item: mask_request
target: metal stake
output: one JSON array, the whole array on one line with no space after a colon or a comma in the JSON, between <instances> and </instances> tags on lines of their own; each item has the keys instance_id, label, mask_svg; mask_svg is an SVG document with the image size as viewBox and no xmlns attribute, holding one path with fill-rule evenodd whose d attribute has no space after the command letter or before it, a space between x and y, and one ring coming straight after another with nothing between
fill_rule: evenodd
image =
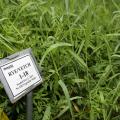
<instances>
[{"instance_id":1,"label":"metal stake","mask_svg":"<svg viewBox=\"0 0 120 120\"><path fill-rule=\"evenodd\" d=\"M33 110L32 97L33 92L31 90L31 92L27 94L26 103L27 101L27 120L32 120L32 114Z\"/></svg>"}]
</instances>

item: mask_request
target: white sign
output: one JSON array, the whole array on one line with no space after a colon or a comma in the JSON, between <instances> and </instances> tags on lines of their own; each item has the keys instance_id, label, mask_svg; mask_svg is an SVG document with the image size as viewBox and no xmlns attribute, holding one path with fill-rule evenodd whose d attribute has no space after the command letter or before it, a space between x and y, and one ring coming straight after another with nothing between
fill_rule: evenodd
<instances>
[{"instance_id":1,"label":"white sign","mask_svg":"<svg viewBox=\"0 0 120 120\"><path fill-rule=\"evenodd\" d=\"M8 89L6 90L10 90L13 96L13 99L15 99L19 97L27 91L29 92L28 89L30 89L31 86L36 85L41 82L41 77L38 70L36 65L31 55L29 54L24 54L26 55L21 55L21 56L8 62L7 63L2 65L1 68L2 73L4 77L9 88L10 89L6 88Z\"/></svg>"}]
</instances>

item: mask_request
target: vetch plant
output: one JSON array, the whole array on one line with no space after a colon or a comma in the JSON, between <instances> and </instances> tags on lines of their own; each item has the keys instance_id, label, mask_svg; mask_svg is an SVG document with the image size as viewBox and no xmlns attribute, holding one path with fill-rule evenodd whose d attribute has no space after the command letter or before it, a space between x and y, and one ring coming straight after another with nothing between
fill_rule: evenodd
<instances>
[{"instance_id":1,"label":"vetch plant","mask_svg":"<svg viewBox=\"0 0 120 120\"><path fill-rule=\"evenodd\" d=\"M2 58L17 51L30 47L31 47L44 77L44 83L40 86L35 89L33 99L34 105L34 109L33 114L34 120L54 120L52 119L61 120L73 120L71 119L80 120L118 120L120 115L120 104L119 106L120 98L120 91L119 87L120 83L120 44L119 40L120 34L120 23L119 10L120 4L119 0L49 0L1 0L0 3L0 58ZM4 93L2 86L0 88L0 107L11 117L10 111L12 111L12 106L9 102L8 99ZM25 120L24 110L25 104L23 104L24 98L16 104L22 104L17 106L17 112L19 109L18 120Z\"/></svg>"}]
</instances>

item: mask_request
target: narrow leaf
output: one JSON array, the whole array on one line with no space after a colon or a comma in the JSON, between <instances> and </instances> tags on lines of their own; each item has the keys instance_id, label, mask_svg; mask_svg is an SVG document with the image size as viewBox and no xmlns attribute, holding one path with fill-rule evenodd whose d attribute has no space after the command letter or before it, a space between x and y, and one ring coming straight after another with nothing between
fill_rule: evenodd
<instances>
[{"instance_id":1,"label":"narrow leaf","mask_svg":"<svg viewBox=\"0 0 120 120\"><path fill-rule=\"evenodd\" d=\"M69 106L72 118L72 120L74 119L74 113L73 115L72 105L70 100L70 96L68 90L66 86L62 80L59 80L59 83L62 88L68 103L68 107Z\"/></svg>"},{"instance_id":2,"label":"narrow leaf","mask_svg":"<svg viewBox=\"0 0 120 120\"><path fill-rule=\"evenodd\" d=\"M79 57L76 53L70 50L68 52L76 59L82 68L87 69L87 66L83 59Z\"/></svg>"},{"instance_id":3,"label":"narrow leaf","mask_svg":"<svg viewBox=\"0 0 120 120\"><path fill-rule=\"evenodd\" d=\"M51 110L50 104L46 109L42 120L50 120Z\"/></svg>"},{"instance_id":4,"label":"narrow leaf","mask_svg":"<svg viewBox=\"0 0 120 120\"><path fill-rule=\"evenodd\" d=\"M41 66L45 58L52 50L57 48L59 47L63 47L67 46L65 47L69 46L73 46L71 44L67 43L58 43L51 45L46 51L43 56L40 62L40 66Z\"/></svg>"}]
</instances>

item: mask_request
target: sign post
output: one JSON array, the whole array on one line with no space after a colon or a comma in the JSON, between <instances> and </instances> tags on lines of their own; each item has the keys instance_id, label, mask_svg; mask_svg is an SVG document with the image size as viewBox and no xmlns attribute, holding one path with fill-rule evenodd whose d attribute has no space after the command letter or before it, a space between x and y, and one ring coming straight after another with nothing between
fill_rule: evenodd
<instances>
[{"instance_id":1,"label":"sign post","mask_svg":"<svg viewBox=\"0 0 120 120\"><path fill-rule=\"evenodd\" d=\"M40 73L39 68L37 64L36 60L31 50L32 49L27 49L9 56L1 60L0 61L0 79L9 98L12 103L14 103L18 101L21 98L27 94L27 120L32 120L32 109L33 111L32 102L32 92L30 92L42 82L42 79Z\"/></svg>"},{"instance_id":2,"label":"sign post","mask_svg":"<svg viewBox=\"0 0 120 120\"><path fill-rule=\"evenodd\" d=\"M27 94L26 102L27 104L27 120L32 120L32 115L33 109L32 96L33 92L31 90L31 92Z\"/></svg>"}]
</instances>

